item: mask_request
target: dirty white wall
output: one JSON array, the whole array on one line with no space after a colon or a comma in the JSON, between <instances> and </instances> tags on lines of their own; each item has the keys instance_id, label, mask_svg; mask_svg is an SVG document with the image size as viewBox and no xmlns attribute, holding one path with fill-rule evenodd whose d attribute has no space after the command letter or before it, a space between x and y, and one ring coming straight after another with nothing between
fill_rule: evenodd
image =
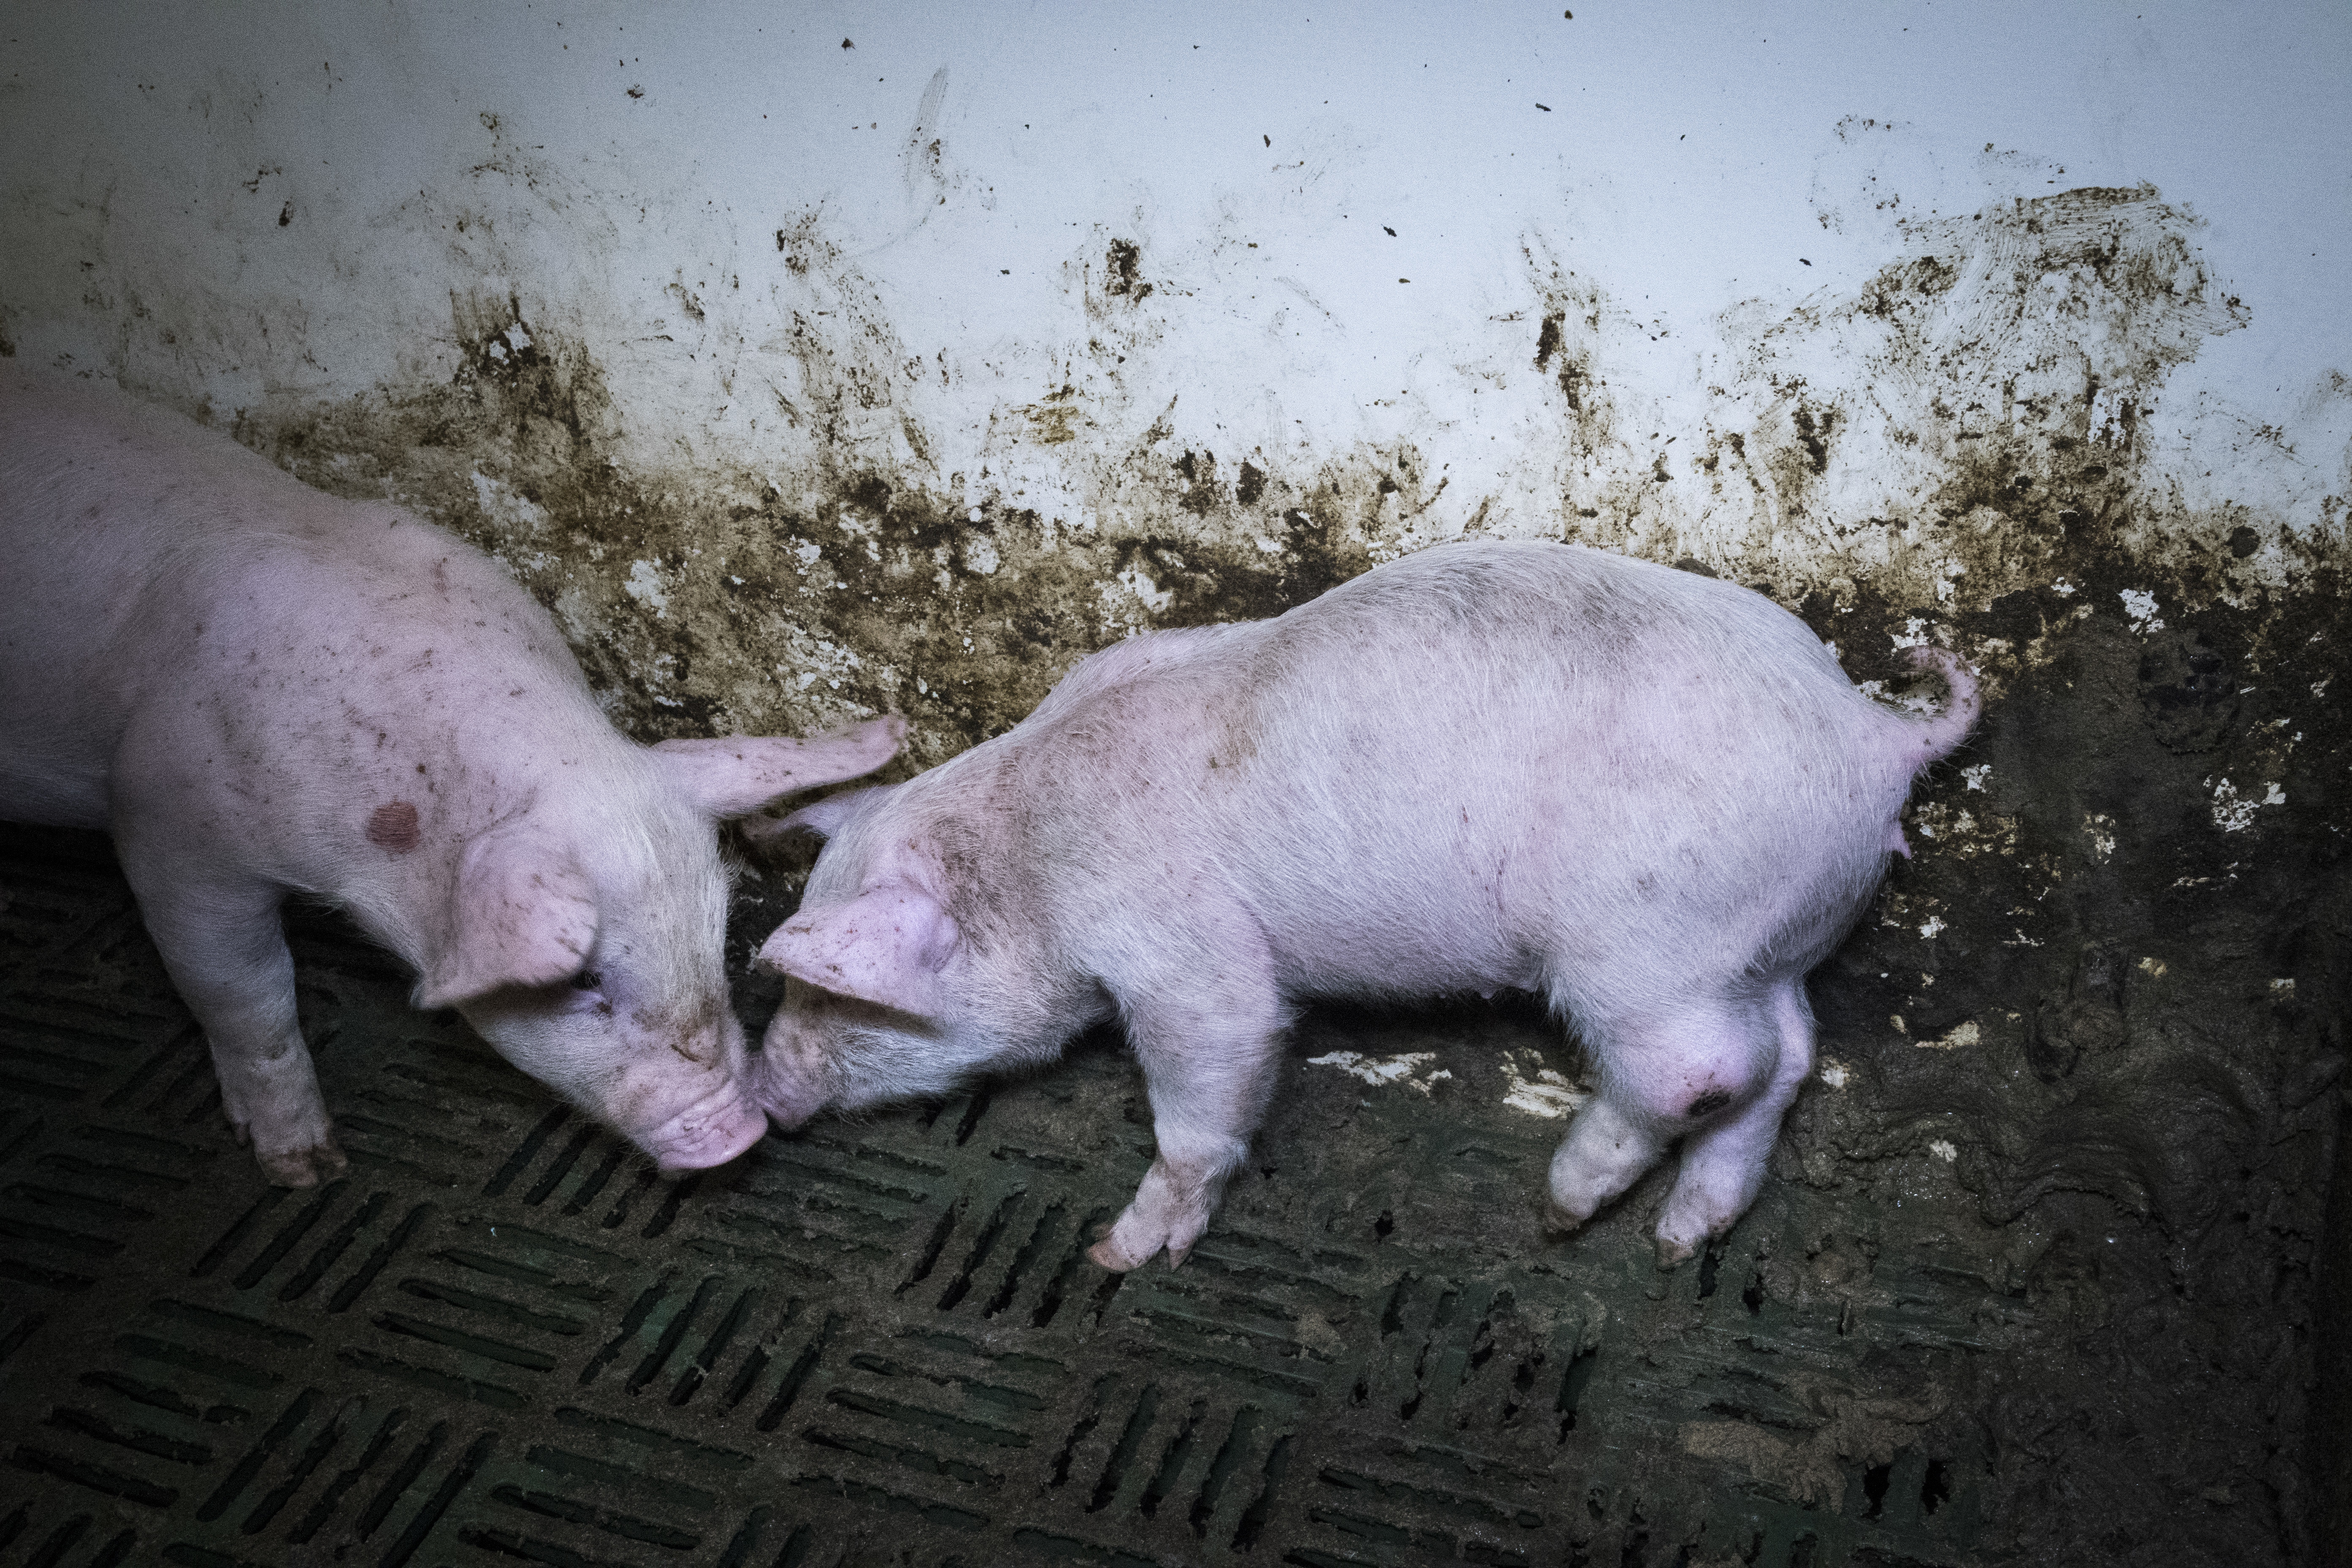
<instances>
[{"instance_id":1,"label":"dirty white wall","mask_svg":"<svg viewBox=\"0 0 2352 1568\"><path fill-rule=\"evenodd\" d=\"M2258 542L2198 593L2284 586L2299 546L2343 529L2352 319L2339 300L2352 226L2352 14L2342 7L1880 6L1209 5L1138 10L1059 5L656 7L536 3L12 5L0 99L0 347L200 410L321 483L398 494L492 544L551 603L615 693L719 724L795 723L895 701L922 717L934 685L1020 667L1017 702L938 711L939 747L1002 724L1075 652L1135 626L1274 608L1390 552L1465 530L1582 538L1847 596L1856 582L1928 619L2063 574L2063 551L1992 499L1977 458L2128 470L2134 550L2254 526Z\"/></svg>"},{"instance_id":2,"label":"dirty white wall","mask_svg":"<svg viewBox=\"0 0 2352 1568\"><path fill-rule=\"evenodd\" d=\"M2101 1384L2077 1430L2131 1519L2287 1495L2318 1342L2319 1412L2352 1408L2350 1291L2308 1285L2324 1223L2352 1268L2352 1164L2323 1221L2352 989L2344 617L2352 427L2352 9L2340 5L854 5L9 1L0 21L0 355L107 378L198 414L328 489L397 497L491 548L554 611L615 715L641 736L801 727L897 707L928 763L1017 721L1075 658L1138 627L1273 613L1401 551L1467 531L1582 540L1762 584L1829 638L1859 680L1894 679L1897 647L1932 638L1976 660L1993 699L1970 750L1927 780L1909 817L1916 852L1813 985L1825 1058L1774 1167L1854 1213L1959 1183L1983 1223L1947 1243L1989 1279L2036 1279L2068 1332L2119 1334L2151 1375ZM2263 1469L2261 1486L2147 1449L2180 1408ZM2164 1279L2117 1272L2117 1215L2161 1233ZM2352 1537L2351 1430L2311 1470ZM2107 1528L2068 1478L2036 1518Z\"/></svg>"},{"instance_id":3,"label":"dirty white wall","mask_svg":"<svg viewBox=\"0 0 2352 1568\"><path fill-rule=\"evenodd\" d=\"M2083 1427L2136 1519L2159 1519L2177 1458L2113 1441L2196 1407L2204 1437L2274 1456L2293 1441L2319 1342L2320 1412L2352 1409L2352 1292L2311 1287L2352 992L2344 618L2352 428L2352 8L2311 5L859 5L9 2L0 13L0 355L121 383L199 415L330 489L398 497L492 549L557 616L617 718L640 735L803 727L898 707L928 763L1016 722L1076 658L1136 628L1276 612L1402 550L1465 531L1576 538L1764 584L1832 642L1857 679L1894 679L1899 644L1950 643L1986 672L1989 720L1911 809L1916 852L1813 985L1826 1068L1797 1108L1776 1173L1858 1212L1955 1182L1977 1200L1986 1279L2038 1278L2167 1373ZM2161 1231L2164 1284L2115 1273L2115 1215ZM2352 1541L2352 1431L2332 1434L2311 1469ZM2331 1270L2352 1259L2352 1199L2337 1199ZM2210 1319L2147 1318L2179 1297Z\"/></svg>"}]
</instances>

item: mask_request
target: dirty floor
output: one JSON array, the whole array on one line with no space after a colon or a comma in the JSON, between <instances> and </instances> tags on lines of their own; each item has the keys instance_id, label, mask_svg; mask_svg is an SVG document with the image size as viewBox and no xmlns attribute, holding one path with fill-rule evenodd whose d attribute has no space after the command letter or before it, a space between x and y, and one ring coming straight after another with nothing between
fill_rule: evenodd
<instances>
[{"instance_id":1,"label":"dirty floor","mask_svg":"<svg viewBox=\"0 0 2352 1568\"><path fill-rule=\"evenodd\" d=\"M2176 1365L2174 1328L2129 1329L2133 1300L2172 1291L2161 1232L2059 1194L2004 1227L1990 1225L1933 1139L1868 1149L1869 1181L1833 1179L1861 1147L1823 1080L1790 1124L1764 1198L1725 1244L1670 1276L1654 1270L1644 1232L1656 1180L1572 1243L1541 1237L1535 1202L1577 1068L1570 1048L1530 1009L1310 1015L1252 1163L1187 1266L1106 1276L1081 1249L1135 1185L1152 1146L1136 1070L1113 1039L1088 1039L1051 1073L765 1143L734 1167L675 1183L491 1056L452 1016L408 1012L397 964L328 918L294 918L302 1005L352 1172L320 1192L272 1190L226 1135L201 1041L165 982L102 837L2 828L0 850L0 1562L10 1565L667 1564L699 1568L838 1563L1756 1564L1781 1568L2089 1561L2267 1563L2293 1559L2296 1431L2276 1428L2267 1458L2228 1423L2290 1392ZM2116 1492L2116 1462L2177 1468L2158 1514ZM2284 1353L2251 1363L2283 1380L2308 1363ZM2248 1268L2273 1267L2258 1226L2247 1228Z\"/></svg>"}]
</instances>

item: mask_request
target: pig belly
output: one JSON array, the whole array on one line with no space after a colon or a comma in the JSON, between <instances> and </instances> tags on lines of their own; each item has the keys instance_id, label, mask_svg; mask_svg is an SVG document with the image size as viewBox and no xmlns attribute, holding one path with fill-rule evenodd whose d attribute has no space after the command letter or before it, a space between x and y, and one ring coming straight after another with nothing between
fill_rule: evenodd
<instances>
[{"instance_id":1,"label":"pig belly","mask_svg":"<svg viewBox=\"0 0 2352 1568\"><path fill-rule=\"evenodd\" d=\"M1495 737L1540 733L1525 710L1469 720L1447 744L1398 750L1349 780L1317 773L1334 750L1267 756L1270 775L1295 783L1223 803L1224 864L1240 868L1288 993L1309 995L1412 995L1543 989L1609 1014L1664 990L1735 988L1762 973L1801 974L1825 955L1877 885L1885 862L1884 825L1901 799L1895 787L1835 766L1816 750L1810 771L1782 770L1767 752L1736 758L1741 787L1728 790L1691 769L1666 793L1541 746L1496 745Z\"/></svg>"},{"instance_id":2,"label":"pig belly","mask_svg":"<svg viewBox=\"0 0 2352 1568\"><path fill-rule=\"evenodd\" d=\"M1538 990L1544 983L1542 961L1487 919L1431 920L1425 902L1412 921L1385 918L1333 919L1329 912L1313 922L1283 921L1285 929L1269 932L1278 983L1285 994L1298 997L1397 999L1472 994L1489 997L1503 990Z\"/></svg>"},{"instance_id":3,"label":"pig belly","mask_svg":"<svg viewBox=\"0 0 2352 1568\"><path fill-rule=\"evenodd\" d=\"M58 552L32 535L23 497L0 497L0 550L17 562L36 562L11 586L7 626L0 633L0 818L45 826L101 828L108 825L110 766L122 730L121 706L110 682L91 678L105 663L102 648L91 647L93 630L102 631L111 607L104 595L121 584L79 580L55 559Z\"/></svg>"},{"instance_id":4,"label":"pig belly","mask_svg":"<svg viewBox=\"0 0 2352 1568\"><path fill-rule=\"evenodd\" d=\"M45 826L99 828L108 826L110 768L121 731L119 706L102 687L94 692L75 648L58 646L68 639L42 635L51 627L13 627L0 654L0 818ZM36 583L27 596L45 586Z\"/></svg>"},{"instance_id":5,"label":"pig belly","mask_svg":"<svg viewBox=\"0 0 2352 1568\"><path fill-rule=\"evenodd\" d=\"M21 738L21 731L0 718L0 819L48 826L103 829L109 825L108 767L86 754L84 749L47 745Z\"/></svg>"}]
</instances>

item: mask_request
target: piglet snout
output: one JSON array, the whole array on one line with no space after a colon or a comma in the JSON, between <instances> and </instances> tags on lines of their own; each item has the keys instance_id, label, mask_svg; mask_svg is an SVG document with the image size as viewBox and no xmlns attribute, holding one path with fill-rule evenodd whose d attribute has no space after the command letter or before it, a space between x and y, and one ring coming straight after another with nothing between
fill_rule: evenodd
<instances>
[{"instance_id":1,"label":"piglet snout","mask_svg":"<svg viewBox=\"0 0 2352 1568\"><path fill-rule=\"evenodd\" d=\"M790 1132L806 1122L825 1104L827 1097L817 1075L802 1063L789 1040L781 1040L772 1027L762 1050L750 1059L749 1068L751 1094L780 1131Z\"/></svg>"},{"instance_id":2,"label":"piglet snout","mask_svg":"<svg viewBox=\"0 0 2352 1568\"><path fill-rule=\"evenodd\" d=\"M814 1107L804 1108L790 1105L771 1104L768 1109L769 1120L777 1131L789 1133L796 1131L814 1115Z\"/></svg>"},{"instance_id":3,"label":"piglet snout","mask_svg":"<svg viewBox=\"0 0 2352 1568\"><path fill-rule=\"evenodd\" d=\"M823 1106L825 1099L820 1090L799 1076L788 1071L762 1074L756 1096L767 1115L780 1131L793 1131L810 1120Z\"/></svg>"},{"instance_id":4,"label":"piglet snout","mask_svg":"<svg viewBox=\"0 0 2352 1568\"><path fill-rule=\"evenodd\" d=\"M761 1110L731 1082L722 1090L685 1109L655 1129L639 1135L636 1140L666 1173L704 1169L726 1163L750 1150L767 1132L768 1121Z\"/></svg>"}]
</instances>

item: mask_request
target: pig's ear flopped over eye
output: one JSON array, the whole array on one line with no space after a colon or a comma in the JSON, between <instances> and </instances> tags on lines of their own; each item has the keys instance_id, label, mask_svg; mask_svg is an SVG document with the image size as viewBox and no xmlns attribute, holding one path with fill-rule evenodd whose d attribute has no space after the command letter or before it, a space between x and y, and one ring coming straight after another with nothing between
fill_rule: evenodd
<instances>
[{"instance_id":1,"label":"pig's ear flopped over eye","mask_svg":"<svg viewBox=\"0 0 2352 1568\"><path fill-rule=\"evenodd\" d=\"M789 793L863 775L884 764L897 752L905 732L904 720L892 715L809 738L728 736L715 739L665 741L651 748L656 760L678 793L708 816L724 818L743 816Z\"/></svg>"},{"instance_id":2,"label":"pig's ear flopped over eye","mask_svg":"<svg viewBox=\"0 0 2352 1568\"><path fill-rule=\"evenodd\" d=\"M900 884L872 889L847 903L796 916L772 933L758 953L758 963L829 991L920 1016L937 1016L944 1008L943 972L961 937L956 923L935 897L920 889Z\"/></svg>"},{"instance_id":3,"label":"pig's ear flopped over eye","mask_svg":"<svg viewBox=\"0 0 2352 1568\"><path fill-rule=\"evenodd\" d=\"M463 1002L503 988L552 985L580 973L595 940L599 919L593 889L567 850L541 835L503 828L482 836L468 845L462 858L446 923L436 951L428 955L415 997L417 1006L431 1009Z\"/></svg>"}]
</instances>

